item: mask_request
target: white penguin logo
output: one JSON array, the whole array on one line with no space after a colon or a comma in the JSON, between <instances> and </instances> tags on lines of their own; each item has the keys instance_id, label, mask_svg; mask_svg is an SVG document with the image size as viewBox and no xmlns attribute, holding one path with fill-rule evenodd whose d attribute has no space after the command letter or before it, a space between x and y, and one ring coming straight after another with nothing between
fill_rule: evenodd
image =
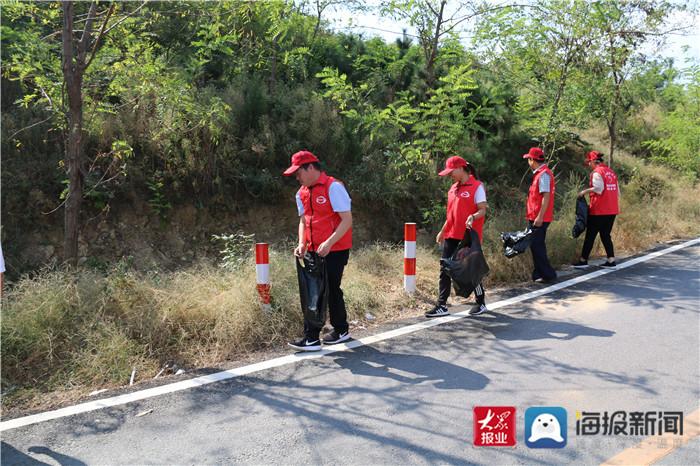
<instances>
[{"instance_id":1,"label":"white penguin logo","mask_svg":"<svg viewBox=\"0 0 700 466\"><path fill-rule=\"evenodd\" d=\"M534 442L544 438L551 439L557 442L563 442L564 440L561 434L561 427L557 418L553 415L545 413L536 417L531 426L531 434L528 440L530 442Z\"/></svg>"}]
</instances>

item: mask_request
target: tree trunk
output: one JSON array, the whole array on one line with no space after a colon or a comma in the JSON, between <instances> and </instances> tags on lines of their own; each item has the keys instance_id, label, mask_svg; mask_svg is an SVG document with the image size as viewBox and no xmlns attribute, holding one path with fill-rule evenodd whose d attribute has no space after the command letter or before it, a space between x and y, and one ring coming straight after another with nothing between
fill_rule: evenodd
<instances>
[{"instance_id":1,"label":"tree trunk","mask_svg":"<svg viewBox=\"0 0 700 466\"><path fill-rule=\"evenodd\" d=\"M78 253L78 243L80 220L80 214L83 194L84 172L83 160L82 115L81 76L73 76L72 80L67 80L66 84L69 102L69 126L66 144L66 166L69 183L69 189L65 206L65 222L64 257L73 266L77 265Z\"/></svg>"},{"instance_id":2,"label":"tree trunk","mask_svg":"<svg viewBox=\"0 0 700 466\"><path fill-rule=\"evenodd\" d=\"M444 10L447 0L442 0L440 6L439 12L436 12L435 21L435 29L428 42L423 44L426 60L426 82L429 93L434 89L436 79L435 72L435 65L439 50L439 41L442 34L442 30L444 18Z\"/></svg>"},{"instance_id":3,"label":"tree trunk","mask_svg":"<svg viewBox=\"0 0 700 466\"><path fill-rule=\"evenodd\" d=\"M78 256L78 242L80 226L80 214L83 194L84 172L82 126L83 122L82 101L82 80L84 69L81 65L80 57L76 57L73 45L73 2L67 1L63 3L63 29L62 34L63 50L62 65L68 100L68 127L65 148L65 164L69 183L67 196L64 209L64 260L72 266L77 266Z\"/></svg>"},{"instance_id":4,"label":"tree trunk","mask_svg":"<svg viewBox=\"0 0 700 466\"><path fill-rule=\"evenodd\" d=\"M616 124L615 120L616 116L613 113L612 117L608 123L608 128L610 141L609 150L609 166L612 168L614 160L614 151L616 144Z\"/></svg>"},{"instance_id":5,"label":"tree trunk","mask_svg":"<svg viewBox=\"0 0 700 466\"><path fill-rule=\"evenodd\" d=\"M67 118L68 126L65 147L65 163L69 184L64 210L64 260L75 267L78 261L78 244L80 228L80 216L83 197L85 166L84 154L82 81L86 69L90 64L98 49L109 19L115 7L113 2L103 16L102 26L97 35L93 38L93 26L97 17L97 2L93 1L90 5L85 21L81 39L75 43L73 36L74 3L70 1L62 1L63 17L62 40L62 68L68 100L68 111ZM88 56L91 47L92 53Z\"/></svg>"},{"instance_id":6,"label":"tree trunk","mask_svg":"<svg viewBox=\"0 0 700 466\"><path fill-rule=\"evenodd\" d=\"M555 135L559 125L555 125L555 122L558 115L558 105L564 93L568 77L568 72L569 66L573 58L573 54L567 49L567 58L562 68L559 83L547 124L545 137L542 146L548 160L552 159L554 155L556 146L556 137ZM546 147L551 143L551 148Z\"/></svg>"}]
</instances>

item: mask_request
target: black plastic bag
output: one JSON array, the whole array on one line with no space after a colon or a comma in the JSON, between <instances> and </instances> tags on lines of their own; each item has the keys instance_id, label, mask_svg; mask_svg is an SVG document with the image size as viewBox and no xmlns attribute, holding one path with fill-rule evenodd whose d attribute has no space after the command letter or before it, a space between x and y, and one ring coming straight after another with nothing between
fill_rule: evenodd
<instances>
[{"instance_id":1,"label":"black plastic bag","mask_svg":"<svg viewBox=\"0 0 700 466\"><path fill-rule=\"evenodd\" d=\"M468 229L464 238L451 258L445 258L441 259L441 266L451 279L456 294L465 298L469 297L476 287L480 284L482 280L489 272L489 267L484 257L478 235L473 229Z\"/></svg>"},{"instance_id":2,"label":"black plastic bag","mask_svg":"<svg viewBox=\"0 0 700 466\"><path fill-rule=\"evenodd\" d=\"M572 229L572 237L576 238L582 234L585 230L587 226L588 210L588 205L583 197L578 197L576 203L576 218L575 223Z\"/></svg>"},{"instance_id":3,"label":"black plastic bag","mask_svg":"<svg viewBox=\"0 0 700 466\"><path fill-rule=\"evenodd\" d=\"M329 293L327 272L325 258L320 256L315 252L307 252L302 259L297 258L296 262L301 304L303 314L306 320L315 328L321 329L325 323L328 304L328 297Z\"/></svg>"},{"instance_id":4,"label":"black plastic bag","mask_svg":"<svg viewBox=\"0 0 700 466\"><path fill-rule=\"evenodd\" d=\"M530 245L532 238L532 229L529 227L522 231L510 232L505 232L501 233L501 239L504 245L504 254L507 258L511 258L523 253L526 252Z\"/></svg>"}]
</instances>

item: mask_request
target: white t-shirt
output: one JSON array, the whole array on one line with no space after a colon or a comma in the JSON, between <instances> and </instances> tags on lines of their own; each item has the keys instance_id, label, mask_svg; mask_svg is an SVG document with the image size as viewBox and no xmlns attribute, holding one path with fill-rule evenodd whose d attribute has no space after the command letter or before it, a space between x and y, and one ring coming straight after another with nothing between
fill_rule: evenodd
<instances>
[{"instance_id":1,"label":"white t-shirt","mask_svg":"<svg viewBox=\"0 0 700 466\"><path fill-rule=\"evenodd\" d=\"M597 172L593 172L592 178L592 182L593 192L597 194L601 194L603 192L604 188L604 181L601 175Z\"/></svg>"},{"instance_id":2,"label":"white t-shirt","mask_svg":"<svg viewBox=\"0 0 700 466\"><path fill-rule=\"evenodd\" d=\"M485 190L483 184L481 184L477 189L474 196L474 200L477 205L480 203L487 202L486 197Z\"/></svg>"},{"instance_id":3,"label":"white t-shirt","mask_svg":"<svg viewBox=\"0 0 700 466\"><path fill-rule=\"evenodd\" d=\"M550 192L550 178L549 174L545 172L541 175L539 179L539 183L538 187L539 193L546 193ZM533 175L538 173L538 171L543 170L546 165L543 164L533 171Z\"/></svg>"},{"instance_id":4,"label":"white t-shirt","mask_svg":"<svg viewBox=\"0 0 700 466\"><path fill-rule=\"evenodd\" d=\"M351 199L346 189L343 184L335 180L329 187L329 196L331 205L334 212L347 212L351 211ZM299 216L304 215L304 211L303 204L300 198L300 191L297 192L295 197Z\"/></svg>"}]
</instances>

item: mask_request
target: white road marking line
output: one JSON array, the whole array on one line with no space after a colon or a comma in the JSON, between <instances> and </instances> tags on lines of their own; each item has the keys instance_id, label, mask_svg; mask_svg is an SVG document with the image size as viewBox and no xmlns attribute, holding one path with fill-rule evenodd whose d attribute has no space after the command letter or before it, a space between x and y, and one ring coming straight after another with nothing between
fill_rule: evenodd
<instances>
[{"instance_id":1,"label":"white road marking line","mask_svg":"<svg viewBox=\"0 0 700 466\"><path fill-rule=\"evenodd\" d=\"M124 404L198 387L289 364L308 359L317 359L336 352L352 349L455 321L468 316L468 310L443 317L421 322L334 346L314 353L293 354L241 367L122 395L84 403L55 410L0 422L0 432L46 421ZM630 267L679 250L700 243L700 237L692 240L618 264L616 268L603 269L570 279L539 290L489 304L489 309L494 310L561 290L592 279Z\"/></svg>"}]
</instances>

